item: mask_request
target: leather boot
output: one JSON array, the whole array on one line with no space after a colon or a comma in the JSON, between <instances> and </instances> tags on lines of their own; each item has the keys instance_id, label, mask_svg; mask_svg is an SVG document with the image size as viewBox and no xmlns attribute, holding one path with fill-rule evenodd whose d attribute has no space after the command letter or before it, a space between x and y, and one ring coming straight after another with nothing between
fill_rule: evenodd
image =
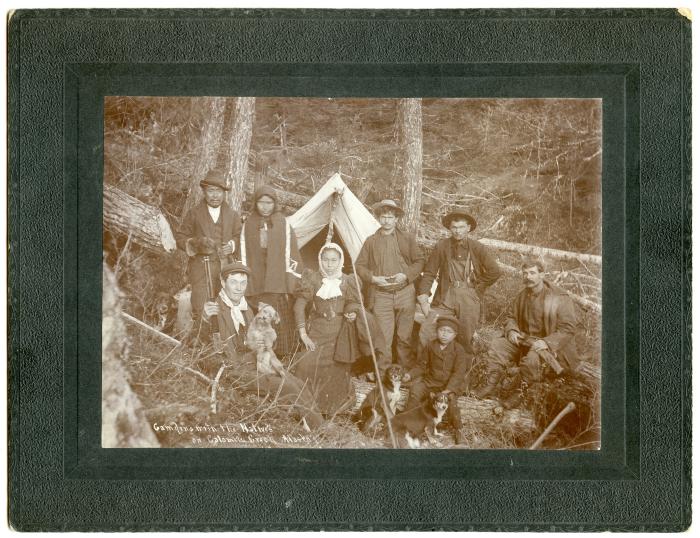
<instances>
[{"instance_id":1,"label":"leather boot","mask_svg":"<svg viewBox=\"0 0 700 538\"><path fill-rule=\"evenodd\" d=\"M490 367L486 375L486 384L478 389L473 391L475 398L480 399L485 399L489 396L495 395L499 386L499 384L503 376L503 369L500 367Z\"/></svg>"}]
</instances>

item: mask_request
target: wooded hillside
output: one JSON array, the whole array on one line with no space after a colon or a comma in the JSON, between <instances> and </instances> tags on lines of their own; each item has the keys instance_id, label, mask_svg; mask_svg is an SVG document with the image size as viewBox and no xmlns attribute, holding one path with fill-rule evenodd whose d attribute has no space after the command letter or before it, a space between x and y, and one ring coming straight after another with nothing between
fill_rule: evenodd
<instances>
[{"instance_id":1,"label":"wooded hillside","mask_svg":"<svg viewBox=\"0 0 700 538\"><path fill-rule=\"evenodd\" d=\"M172 250L172 239L162 228L164 218L175 230L186 211L200 200L199 180L214 166L227 171L230 185L229 204L246 212L253 189L265 183L275 187L286 213L293 213L336 171L366 206L385 198L397 199L408 210L403 226L416 231L425 246L446 233L439 218L452 209L466 209L479 223L474 235L494 248L507 275L488 291L485 303L487 327L500 327L511 299L520 287L517 264L532 248L546 260L550 278L575 296L582 313L582 334L576 339L589 363L599 363L601 278L601 172L602 160L601 101L593 99L420 99L232 98L215 97L175 98L118 96L105 99L104 169L105 197L104 255L124 296L124 311L143 321L160 294L173 295L185 285L185 254ZM140 214L139 227L128 219Z\"/></svg>"}]
</instances>

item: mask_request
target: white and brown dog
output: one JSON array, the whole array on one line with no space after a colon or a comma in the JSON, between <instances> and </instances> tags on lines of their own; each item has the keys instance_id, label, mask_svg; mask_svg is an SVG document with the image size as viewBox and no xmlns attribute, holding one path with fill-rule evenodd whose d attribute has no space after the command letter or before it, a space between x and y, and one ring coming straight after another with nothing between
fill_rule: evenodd
<instances>
[{"instance_id":1,"label":"white and brown dog","mask_svg":"<svg viewBox=\"0 0 700 538\"><path fill-rule=\"evenodd\" d=\"M258 311L246 333L245 344L248 348L257 352L256 360L258 373L264 375L276 375L285 376L284 366L274 353L273 348L277 335L272 325L280 323L280 318L275 309L271 306L261 302L258 306Z\"/></svg>"},{"instance_id":2,"label":"white and brown dog","mask_svg":"<svg viewBox=\"0 0 700 538\"><path fill-rule=\"evenodd\" d=\"M401 394L400 390L403 376L405 372L403 367L399 365L391 365L386 370L383 375L381 384L377 384L373 390L367 395L360 408L355 414L353 418L361 431L365 432L374 427L380 422L384 414L380 390L384 390L384 395L392 418L397 413L397 407Z\"/></svg>"},{"instance_id":3,"label":"white and brown dog","mask_svg":"<svg viewBox=\"0 0 700 538\"><path fill-rule=\"evenodd\" d=\"M448 394L441 393L431 393L429 398L420 406L397 415L392 419L391 424L400 448L420 448L420 435L425 434L430 442L434 442L434 436L437 436L437 426L441 421L449 406Z\"/></svg>"}]
</instances>

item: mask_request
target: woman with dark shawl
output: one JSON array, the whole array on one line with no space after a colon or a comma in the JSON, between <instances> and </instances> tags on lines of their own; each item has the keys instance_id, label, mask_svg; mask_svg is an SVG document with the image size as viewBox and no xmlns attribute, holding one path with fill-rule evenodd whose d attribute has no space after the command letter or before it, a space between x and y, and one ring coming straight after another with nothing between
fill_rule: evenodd
<instances>
[{"instance_id":1,"label":"woman with dark shawl","mask_svg":"<svg viewBox=\"0 0 700 538\"><path fill-rule=\"evenodd\" d=\"M240 241L240 254L242 262L252 269L246 296L247 301L256 307L261 303L271 305L279 314L281 322L277 329L276 353L280 356L286 355L294 351L297 342L293 318L293 312L290 295L294 293L301 276L301 259L294 230L285 217L279 210L276 194L270 186L263 186L255 192L252 212L242 227Z\"/></svg>"},{"instance_id":2,"label":"woman with dark shawl","mask_svg":"<svg viewBox=\"0 0 700 538\"><path fill-rule=\"evenodd\" d=\"M368 340L361 315L360 299L354 276L342 274L344 256L341 246L328 242L319 252L319 271L306 271L296 295L294 310L299 335L307 350L296 360L295 375L311 387L321 412L329 415L335 412L351 394L351 376L353 364L358 358L369 354ZM381 330L369 312L368 318L374 349L383 349L384 342Z\"/></svg>"}]
</instances>

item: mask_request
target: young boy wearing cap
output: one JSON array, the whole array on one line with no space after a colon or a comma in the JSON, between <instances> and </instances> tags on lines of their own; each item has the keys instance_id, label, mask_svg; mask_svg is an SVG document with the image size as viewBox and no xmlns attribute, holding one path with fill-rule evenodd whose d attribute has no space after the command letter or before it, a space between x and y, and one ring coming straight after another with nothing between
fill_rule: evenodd
<instances>
[{"instance_id":1,"label":"young boy wearing cap","mask_svg":"<svg viewBox=\"0 0 700 538\"><path fill-rule=\"evenodd\" d=\"M399 364L408 369L413 361L413 352L411 342L415 311L416 293L414 284L420 275L425 261L424 252L417 242L414 234L410 234L397 228L398 219L405 213L394 200L383 200L372 207L379 221L381 228L366 239L356 261L357 273L367 288L367 308L373 312L381 328L385 338L385 348L382 355L390 361L392 344L395 334L397 339L397 354ZM381 366L386 369L388 363Z\"/></svg>"},{"instance_id":2,"label":"young boy wearing cap","mask_svg":"<svg viewBox=\"0 0 700 538\"><path fill-rule=\"evenodd\" d=\"M193 321L193 332L198 333L204 303L218 294L221 287L218 276L223 262L232 261L236 248L236 238L240 235L241 223L239 214L230 208L225 199L225 193L230 190L226 183L224 172L216 169L210 171L200 184L204 197L202 201L187 213L180 226L174 233L178 247L188 255L188 279L191 286L191 302ZM204 257L208 257L210 282L207 284L207 270ZM209 297L209 286L213 293L213 297Z\"/></svg>"},{"instance_id":3,"label":"young boy wearing cap","mask_svg":"<svg viewBox=\"0 0 700 538\"><path fill-rule=\"evenodd\" d=\"M458 340L468 354L472 355L472 338L479 321L482 297L486 289L500 277L501 272L495 257L488 247L475 240L469 238L468 234L476 228L477 222L471 215L461 212L452 212L442 219L443 225L450 230L452 237L440 240L429 257L419 284L417 300L427 320L422 326L420 332L421 345L424 345L434 337L434 326L431 322L429 296L434 281L438 277L438 285L431 305L437 314L447 314L455 316L459 321Z\"/></svg>"},{"instance_id":4,"label":"young boy wearing cap","mask_svg":"<svg viewBox=\"0 0 700 538\"><path fill-rule=\"evenodd\" d=\"M462 425L460 412L457 402L457 397L465 390L465 379L467 372L470 367L471 359L464 349L455 339L459 329L459 324L457 319L451 316L440 316L437 321L437 336L423 349L414 366L408 373L408 377L415 380L410 389L409 397L406 406L407 411L420 406L431 393L442 392L448 395L449 407L447 413L447 420L453 428L456 444L465 444L465 439L461 430Z\"/></svg>"}]
</instances>

